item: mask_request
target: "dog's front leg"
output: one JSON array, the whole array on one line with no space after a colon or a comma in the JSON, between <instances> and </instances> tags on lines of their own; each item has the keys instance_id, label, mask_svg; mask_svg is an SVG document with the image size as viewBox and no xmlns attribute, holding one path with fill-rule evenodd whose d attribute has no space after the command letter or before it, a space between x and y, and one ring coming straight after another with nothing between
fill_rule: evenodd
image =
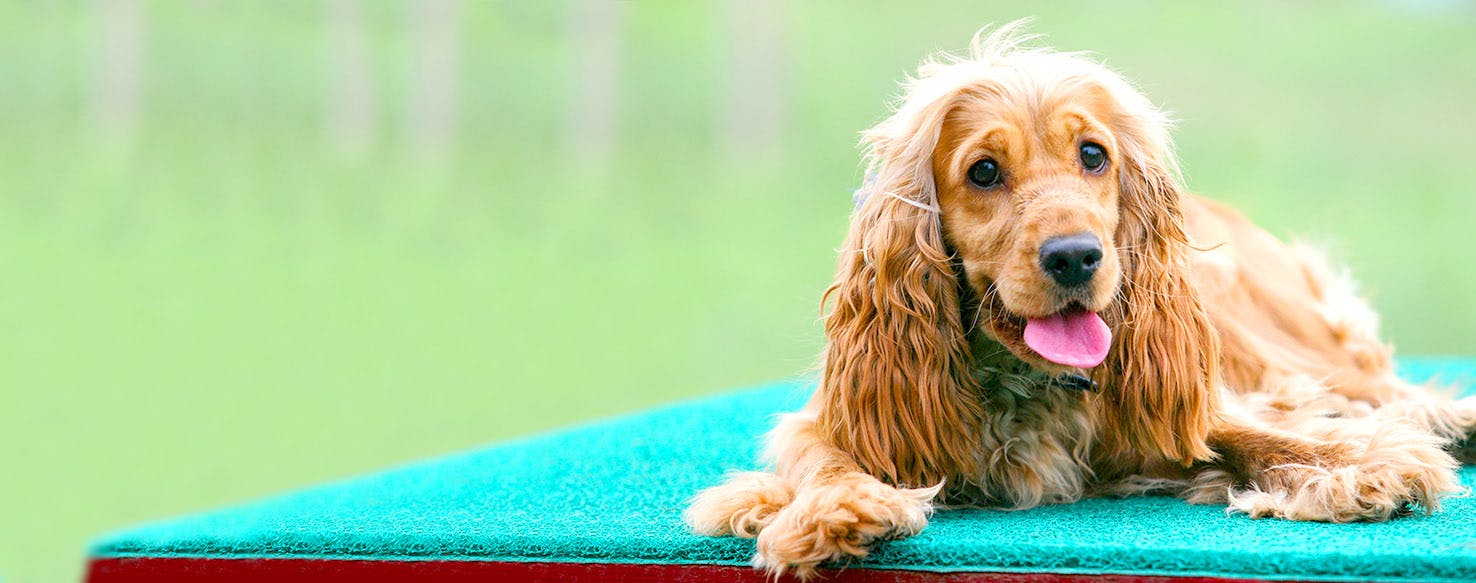
<instances>
[{"instance_id":1,"label":"dog's front leg","mask_svg":"<svg viewBox=\"0 0 1476 583\"><path fill-rule=\"evenodd\" d=\"M1441 497L1461 490L1455 471L1460 466L1444 448L1445 440L1415 426L1370 417L1349 419L1331 418L1306 419L1293 427L1281 428L1246 419L1225 421L1211 432L1209 443L1219 456L1196 480L1198 486L1187 494L1191 501L1211 502L1217 489L1231 509L1252 516L1328 522L1381 521L1417 510L1432 512L1438 508Z\"/></svg>"},{"instance_id":2,"label":"dog's front leg","mask_svg":"<svg viewBox=\"0 0 1476 583\"><path fill-rule=\"evenodd\" d=\"M776 574L791 572L803 578L811 576L821 563L864 557L876 541L915 535L926 526L933 499L942 487L908 489L891 486L862 471L849 455L825 441L816 431L814 415L808 411L787 415L770 435L769 454L780 476L794 486L794 496L759 533L754 564Z\"/></svg>"}]
</instances>

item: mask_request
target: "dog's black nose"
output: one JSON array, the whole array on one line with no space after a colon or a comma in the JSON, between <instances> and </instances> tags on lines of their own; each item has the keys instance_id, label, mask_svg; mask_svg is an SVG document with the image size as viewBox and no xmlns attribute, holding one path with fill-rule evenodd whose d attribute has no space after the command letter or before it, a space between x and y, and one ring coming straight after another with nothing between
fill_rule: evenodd
<instances>
[{"instance_id":1,"label":"dog's black nose","mask_svg":"<svg viewBox=\"0 0 1476 583\"><path fill-rule=\"evenodd\" d=\"M1078 286L1090 281L1100 264L1103 257L1102 245L1097 237L1088 232L1074 235L1055 237L1046 241L1040 248L1040 264L1045 273L1061 286L1068 287Z\"/></svg>"}]
</instances>

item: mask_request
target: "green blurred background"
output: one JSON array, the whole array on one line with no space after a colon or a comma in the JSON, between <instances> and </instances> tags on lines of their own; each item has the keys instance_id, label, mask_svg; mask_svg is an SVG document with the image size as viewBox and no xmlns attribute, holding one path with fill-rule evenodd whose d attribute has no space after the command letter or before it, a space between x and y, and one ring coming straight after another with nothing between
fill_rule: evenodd
<instances>
[{"instance_id":1,"label":"green blurred background","mask_svg":"<svg viewBox=\"0 0 1476 583\"><path fill-rule=\"evenodd\" d=\"M1094 50L1180 117L1179 145L1191 188L1233 203L1278 234L1324 241L1361 277L1401 351L1476 354L1475 238L1476 11L1470 2L1048 3L729 0L716 1L213 1L72 3L40 0L0 4L0 489L0 573L14 583L76 579L89 536L128 523L199 509L560 425L805 371L821 345L817 311L859 178L856 133L883 117L898 80L928 52L962 48L979 25L1031 15L1056 47Z\"/></svg>"}]
</instances>

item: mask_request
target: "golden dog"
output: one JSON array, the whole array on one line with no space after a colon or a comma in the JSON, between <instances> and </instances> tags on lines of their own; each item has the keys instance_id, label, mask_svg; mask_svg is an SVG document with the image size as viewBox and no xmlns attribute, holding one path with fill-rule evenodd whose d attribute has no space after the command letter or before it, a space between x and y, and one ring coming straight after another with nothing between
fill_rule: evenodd
<instances>
[{"instance_id":1,"label":"golden dog","mask_svg":"<svg viewBox=\"0 0 1476 583\"><path fill-rule=\"evenodd\" d=\"M1118 75L1080 55L1028 48L1016 22L975 40L970 58L946 57L922 66L892 116L863 134L870 167L828 297L827 337L819 386L804 410L784 416L769 436L766 458L774 471L742 473L696 497L685 518L701 534L757 537L756 566L809 577L824 562L864 556L875 541L918 533L936 504L1017 509L1097 495L1170 494L1260 517L1339 522L1385 520L1404 513L1437 511L1442 497L1460 490L1455 452L1476 426L1476 398L1461 399L1396 378L1389 348L1379 340L1376 317L1343 275L1310 249L1284 244L1224 206L1184 192L1163 113Z\"/></svg>"}]
</instances>

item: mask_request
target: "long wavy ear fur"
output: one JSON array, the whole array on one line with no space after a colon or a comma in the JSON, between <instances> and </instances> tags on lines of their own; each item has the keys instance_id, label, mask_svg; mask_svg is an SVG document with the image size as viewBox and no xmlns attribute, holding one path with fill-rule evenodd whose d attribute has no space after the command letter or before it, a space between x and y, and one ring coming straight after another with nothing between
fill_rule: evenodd
<instances>
[{"instance_id":1,"label":"long wavy ear fur","mask_svg":"<svg viewBox=\"0 0 1476 583\"><path fill-rule=\"evenodd\" d=\"M947 107L945 98L905 102L895 114L864 135L868 145L869 177L841 253L836 279L826 293L826 302L834 303L824 322L829 343L824 354L823 375L816 398L821 400L817 427L834 445L851 454L862 469L888 483L919 488L974 475L976 435L980 418L977 386L971 371L971 355L960 314L958 282L941 231L937 205L931 157Z\"/></svg>"},{"instance_id":2,"label":"long wavy ear fur","mask_svg":"<svg viewBox=\"0 0 1476 583\"><path fill-rule=\"evenodd\" d=\"M1117 97L1127 112L1117 125L1121 154L1122 213L1117 238L1124 265L1124 298L1116 342L1103 369L1103 411L1111 428L1103 432L1111 452L1153 461L1166 460L1186 465L1214 457L1205 442L1218 404L1220 346L1194 285L1187 279L1189 243L1185 231L1177 169L1167 132L1167 119L1135 91L1119 91Z\"/></svg>"}]
</instances>

